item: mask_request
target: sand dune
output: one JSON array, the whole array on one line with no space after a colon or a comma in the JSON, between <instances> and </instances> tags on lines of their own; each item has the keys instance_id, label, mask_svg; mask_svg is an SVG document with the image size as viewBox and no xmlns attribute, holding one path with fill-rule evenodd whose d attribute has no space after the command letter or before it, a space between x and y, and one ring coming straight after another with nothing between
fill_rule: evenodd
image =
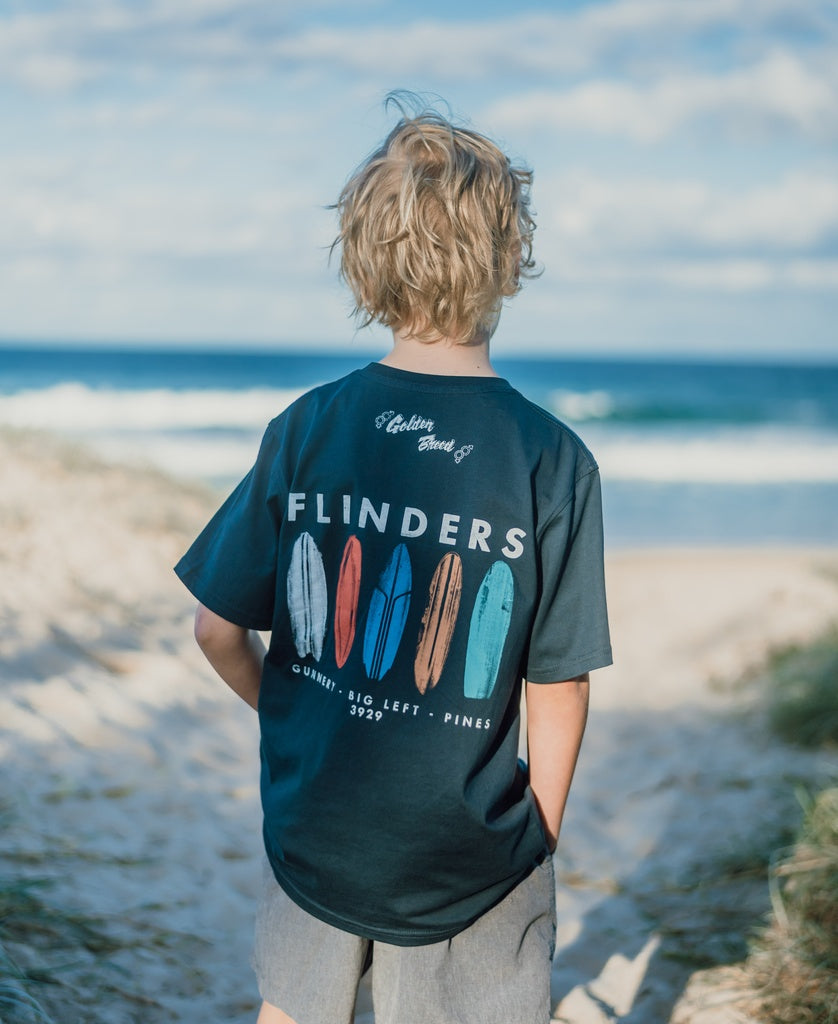
<instances>
[{"instance_id":1,"label":"sand dune","mask_svg":"<svg viewBox=\"0 0 838 1024\"><path fill-rule=\"evenodd\" d=\"M214 678L191 641L192 602L169 569L216 503L211 495L156 474L105 465L77 450L38 435L3 434L0 441L0 756L3 825L0 877L51 878L50 900L94 916L113 944L106 954L82 947L62 971L63 987L45 986L35 994L61 1024L133 1021L253 1021L258 998L248 965L252 914L260 877L256 717ZM717 550L617 552L607 560L616 665L594 677L591 718L557 860L560 921L554 976L554 1019L572 1024L683 1022L721 1024L738 1019L731 992L708 989L699 970L705 963L738 959L743 921L758 919L766 904L764 882L744 886L724 870L767 835L780 834L795 814L793 783L836 768L823 758L794 751L768 740L750 689L730 686L776 646L809 638L838 616L838 550ZM9 953L27 967L45 959L43 951L12 944ZM368 991L360 994L357 1021L371 1023Z\"/></svg>"}]
</instances>

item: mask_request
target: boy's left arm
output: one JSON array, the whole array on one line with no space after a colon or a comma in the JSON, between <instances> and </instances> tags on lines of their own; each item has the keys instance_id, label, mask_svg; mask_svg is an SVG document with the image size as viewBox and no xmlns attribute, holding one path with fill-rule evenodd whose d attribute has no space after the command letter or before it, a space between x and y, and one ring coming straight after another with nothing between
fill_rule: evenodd
<instances>
[{"instance_id":1,"label":"boy's left arm","mask_svg":"<svg viewBox=\"0 0 838 1024\"><path fill-rule=\"evenodd\" d=\"M530 786L538 807L551 850L556 846L566 803L587 720L589 693L589 675L585 673L576 678L560 682L542 684L526 683L527 733Z\"/></svg>"}]
</instances>

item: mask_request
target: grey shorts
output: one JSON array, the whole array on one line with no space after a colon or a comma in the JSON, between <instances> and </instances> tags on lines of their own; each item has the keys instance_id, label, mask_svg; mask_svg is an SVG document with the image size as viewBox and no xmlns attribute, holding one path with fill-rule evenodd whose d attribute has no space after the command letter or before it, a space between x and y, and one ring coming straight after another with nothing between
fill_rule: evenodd
<instances>
[{"instance_id":1,"label":"grey shorts","mask_svg":"<svg viewBox=\"0 0 838 1024\"><path fill-rule=\"evenodd\" d=\"M301 909L283 892L266 863L264 892L257 918L253 964L263 999L282 1010L298 1024L351 1024L360 979L372 961L372 994L376 1024L545 1024L550 1020L550 977L556 930L555 884L552 859L548 857L496 906L452 939L423 946L402 947L360 938L318 920Z\"/></svg>"}]
</instances>

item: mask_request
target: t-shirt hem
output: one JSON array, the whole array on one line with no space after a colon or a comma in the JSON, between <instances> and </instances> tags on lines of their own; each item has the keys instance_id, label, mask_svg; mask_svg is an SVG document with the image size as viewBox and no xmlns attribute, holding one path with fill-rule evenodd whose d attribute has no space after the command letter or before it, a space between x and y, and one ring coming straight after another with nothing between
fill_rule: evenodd
<instances>
[{"instance_id":1,"label":"t-shirt hem","mask_svg":"<svg viewBox=\"0 0 838 1024\"><path fill-rule=\"evenodd\" d=\"M272 618L260 617L238 607L204 586L200 580L199 570L179 563L174 568L174 572L189 591L199 602L218 615L230 622L243 628L266 632L271 630L273 625Z\"/></svg>"},{"instance_id":2,"label":"t-shirt hem","mask_svg":"<svg viewBox=\"0 0 838 1024\"><path fill-rule=\"evenodd\" d=\"M443 929L432 930L418 929L400 929L396 930L384 928L346 918L329 910L300 892L272 866L276 881L290 898L305 912L322 921L345 932L370 940L379 941L398 946L420 946L448 940L472 924L474 919L470 919Z\"/></svg>"},{"instance_id":3,"label":"t-shirt hem","mask_svg":"<svg viewBox=\"0 0 838 1024\"><path fill-rule=\"evenodd\" d=\"M612 648L608 646L585 655L573 661L552 666L546 669L539 669L527 668L524 675L527 682L536 683L552 683L572 679L587 672L606 667L613 663Z\"/></svg>"}]
</instances>

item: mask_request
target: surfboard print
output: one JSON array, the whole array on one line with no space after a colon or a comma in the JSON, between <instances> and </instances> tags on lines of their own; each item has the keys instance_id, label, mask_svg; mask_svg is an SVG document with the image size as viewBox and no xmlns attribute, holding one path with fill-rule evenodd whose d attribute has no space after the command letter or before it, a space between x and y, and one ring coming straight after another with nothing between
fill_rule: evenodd
<instances>
[{"instance_id":1,"label":"surfboard print","mask_svg":"<svg viewBox=\"0 0 838 1024\"><path fill-rule=\"evenodd\" d=\"M412 582L412 573L408 550L404 544L399 544L394 551L378 582L371 598L364 637L363 659L368 678L380 681L393 664L403 632L409 608Z\"/></svg>"},{"instance_id":2,"label":"surfboard print","mask_svg":"<svg viewBox=\"0 0 838 1024\"><path fill-rule=\"evenodd\" d=\"M298 655L303 658L310 654L317 660L321 658L326 626L328 600L326 578L321 553L310 534L304 532L294 544L287 580L287 598L293 638Z\"/></svg>"},{"instance_id":3,"label":"surfboard print","mask_svg":"<svg viewBox=\"0 0 838 1024\"><path fill-rule=\"evenodd\" d=\"M505 562L497 561L490 568L484 577L478 592L471 618L467 645L464 675L464 696L473 699L485 699L491 696L495 686L505 643L511 619L514 595L514 583L511 570Z\"/></svg>"},{"instance_id":4,"label":"surfboard print","mask_svg":"<svg viewBox=\"0 0 838 1024\"><path fill-rule=\"evenodd\" d=\"M429 590L429 599L422 618L414 666L414 673L417 689L423 694L438 683L448 654L457 619L462 591L462 563L459 555L450 551L440 561L433 575Z\"/></svg>"},{"instance_id":5,"label":"surfboard print","mask_svg":"<svg viewBox=\"0 0 838 1024\"><path fill-rule=\"evenodd\" d=\"M362 555L360 540L353 534L346 542L341 563L336 593L334 625L335 647L335 656L337 667L341 668L346 663L353 644L356 630L358 601L360 588Z\"/></svg>"}]
</instances>

